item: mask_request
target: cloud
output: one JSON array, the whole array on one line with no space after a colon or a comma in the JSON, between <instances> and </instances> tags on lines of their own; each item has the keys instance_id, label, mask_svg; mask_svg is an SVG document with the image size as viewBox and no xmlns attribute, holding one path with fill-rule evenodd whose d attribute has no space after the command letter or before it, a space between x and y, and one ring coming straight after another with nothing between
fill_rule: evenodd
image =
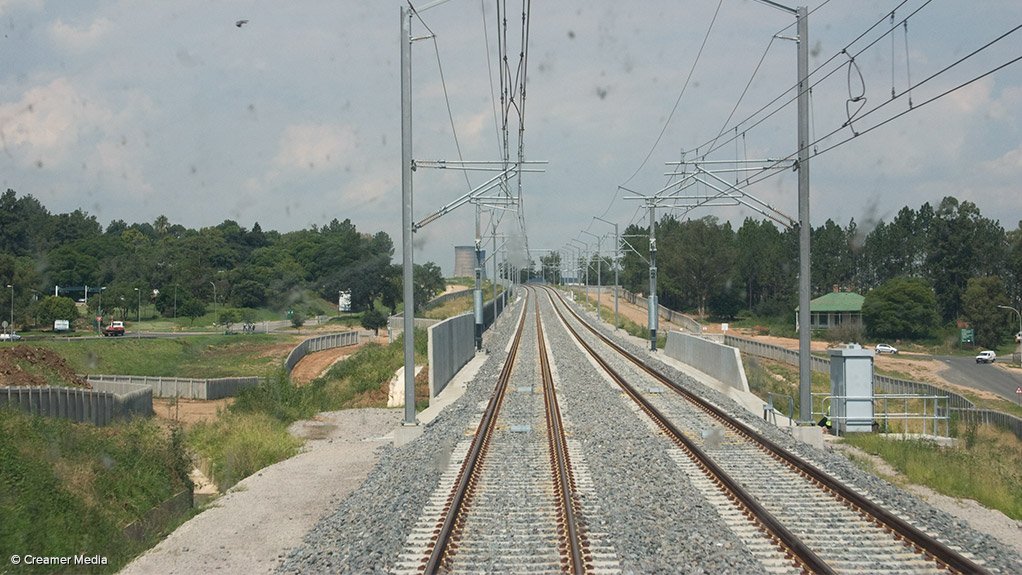
<instances>
[{"instance_id":1,"label":"cloud","mask_svg":"<svg viewBox=\"0 0 1022 575\"><path fill-rule=\"evenodd\" d=\"M1017 178L1022 175L1022 148L1015 148L995 159L983 163L981 172L986 172L992 175L1005 178L1010 177Z\"/></svg>"},{"instance_id":2,"label":"cloud","mask_svg":"<svg viewBox=\"0 0 1022 575\"><path fill-rule=\"evenodd\" d=\"M280 137L277 154L273 162L282 168L303 169L314 169L330 165L336 166L357 148L357 136L350 127L322 124L300 124L287 126Z\"/></svg>"},{"instance_id":3,"label":"cloud","mask_svg":"<svg viewBox=\"0 0 1022 575\"><path fill-rule=\"evenodd\" d=\"M101 107L86 104L86 100L66 78L56 78L46 85L34 87L26 91L19 101L0 105L0 136L6 153L25 165L38 164L54 165L62 163L69 150L75 143L81 130L106 123L111 115Z\"/></svg>"},{"instance_id":4,"label":"cloud","mask_svg":"<svg viewBox=\"0 0 1022 575\"><path fill-rule=\"evenodd\" d=\"M110 20L102 17L92 21L87 27L76 27L66 23L59 19L52 23L49 28L49 35L57 45L70 51L77 52L85 51L95 46L114 28Z\"/></svg>"}]
</instances>

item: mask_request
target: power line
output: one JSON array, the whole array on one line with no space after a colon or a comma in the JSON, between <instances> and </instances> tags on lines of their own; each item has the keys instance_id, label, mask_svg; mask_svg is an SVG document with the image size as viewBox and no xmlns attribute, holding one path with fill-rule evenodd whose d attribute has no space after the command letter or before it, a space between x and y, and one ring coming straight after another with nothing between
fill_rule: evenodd
<instances>
[{"instance_id":1,"label":"power line","mask_svg":"<svg viewBox=\"0 0 1022 575\"><path fill-rule=\"evenodd\" d=\"M661 141L687 90L689 83L700 60L724 0L719 0L718 4L705 33L702 42L680 92L669 115L664 124L653 145L633 174L620 185L626 185L642 170Z\"/></svg>"}]
</instances>

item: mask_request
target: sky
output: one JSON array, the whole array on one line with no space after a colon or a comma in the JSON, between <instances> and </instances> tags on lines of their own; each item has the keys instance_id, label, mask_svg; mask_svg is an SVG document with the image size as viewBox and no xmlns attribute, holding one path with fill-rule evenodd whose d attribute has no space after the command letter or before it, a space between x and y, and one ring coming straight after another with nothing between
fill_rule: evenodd
<instances>
[{"instance_id":1,"label":"sky","mask_svg":"<svg viewBox=\"0 0 1022 575\"><path fill-rule=\"evenodd\" d=\"M363 233L387 232L401 251L400 6L398 0L277 2L269 0L88 1L0 0L0 186L37 197L53 214L83 209L105 226L112 221L152 222L162 215L191 229L228 221L285 232L349 218ZM641 200L674 182L667 162L701 158L724 170L738 160L793 157L796 147L794 15L755 0L645 0L641 2L566 1L530 3L525 100L523 125L512 115L508 139L512 159L517 158L520 126L524 159L548 162L520 179L525 243L514 212L487 209L481 215L485 228L499 216L498 244L529 247L535 256L575 240L592 245L614 229L594 216L625 226L648 218ZM812 224L856 222L865 231L907 206L936 205L948 194L975 204L1009 231L1022 221L1022 62L1008 63L1022 54L1022 3L1012 0L982 2L833 0L808 2L811 100L810 210ZM493 161L502 158L497 38L506 37L508 69L520 78L522 2L508 2L506 32L500 29L494 1L452 0L422 12L413 21L412 139L414 159ZM454 246L473 244L476 210L466 204L420 229L415 235L415 262L434 261L447 275L453 272ZM414 172L414 219L421 220L484 182L492 174L423 168ZM790 167L738 187L782 216L797 218L797 175ZM714 216L738 227L746 217L765 217L743 205L658 211L682 217ZM702 183L687 190L694 196L716 193ZM718 176L735 183L733 172ZM609 253L610 237L599 243Z\"/></svg>"}]
</instances>

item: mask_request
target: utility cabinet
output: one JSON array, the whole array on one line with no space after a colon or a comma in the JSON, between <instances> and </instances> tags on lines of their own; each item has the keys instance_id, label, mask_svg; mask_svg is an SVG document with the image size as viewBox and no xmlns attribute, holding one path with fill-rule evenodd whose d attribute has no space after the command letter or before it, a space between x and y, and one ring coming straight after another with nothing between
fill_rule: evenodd
<instances>
[{"instance_id":1,"label":"utility cabinet","mask_svg":"<svg viewBox=\"0 0 1022 575\"><path fill-rule=\"evenodd\" d=\"M842 435L846 432L872 432L874 414L873 401L874 397L873 384L874 350L864 349L859 344L850 344L841 348L829 349L830 361L831 398L830 415L835 434Z\"/></svg>"}]
</instances>

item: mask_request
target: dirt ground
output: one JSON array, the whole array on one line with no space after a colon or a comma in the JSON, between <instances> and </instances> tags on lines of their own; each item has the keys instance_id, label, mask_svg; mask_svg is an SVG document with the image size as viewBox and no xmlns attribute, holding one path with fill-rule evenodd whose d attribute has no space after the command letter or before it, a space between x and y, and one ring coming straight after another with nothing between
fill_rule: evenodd
<instances>
[{"instance_id":1,"label":"dirt ground","mask_svg":"<svg viewBox=\"0 0 1022 575\"><path fill-rule=\"evenodd\" d=\"M226 410L235 398L227 398L216 400L203 400L160 398L153 397L153 408L156 416L164 420L182 423L186 428L198 422L207 422L215 420L221 411Z\"/></svg>"},{"instance_id":2,"label":"dirt ground","mask_svg":"<svg viewBox=\"0 0 1022 575\"><path fill-rule=\"evenodd\" d=\"M51 380L61 381L64 386L91 389L91 385L82 378L78 376L62 357L52 350L28 345L17 345L0 349L0 386L49 386Z\"/></svg>"}]
</instances>

